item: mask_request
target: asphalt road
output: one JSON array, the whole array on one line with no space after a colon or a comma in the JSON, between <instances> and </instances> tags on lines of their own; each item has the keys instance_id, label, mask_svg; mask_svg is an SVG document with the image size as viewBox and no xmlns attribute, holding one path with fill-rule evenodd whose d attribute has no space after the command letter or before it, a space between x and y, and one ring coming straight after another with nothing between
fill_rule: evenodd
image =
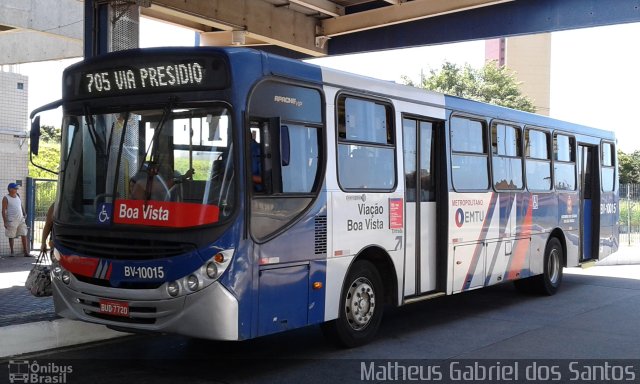
<instances>
[{"instance_id":1,"label":"asphalt road","mask_svg":"<svg viewBox=\"0 0 640 384\"><path fill-rule=\"evenodd\" d=\"M20 361L37 364L40 376L57 376L66 383L300 383L398 382L398 372L401 379L422 378L424 382L467 382L463 373L473 371L473 375L466 378L493 378L495 382L527 382L536 375L535 381L561 379L554 382L584 382L590 379L600 382L620 376L628 382L640 382L640 265L634 266L596 267L590 272L575 270L565 274L561 291L553 297L528 296L517 293L510 284L503 285L387 310L378 338L371 344L356 349L339 349L325 341L318 326L242 342L214 342L169 335L140 335L106 342L20 357ZM0 382L8 376L9 360L0 363ZM472 366L476 362L489 367L486 371ZM521 373L514 381L512 366ZM419 371L411 371L415 365ZM465 371L460 367L472 367Z\"/></svg>"}]
</instances>

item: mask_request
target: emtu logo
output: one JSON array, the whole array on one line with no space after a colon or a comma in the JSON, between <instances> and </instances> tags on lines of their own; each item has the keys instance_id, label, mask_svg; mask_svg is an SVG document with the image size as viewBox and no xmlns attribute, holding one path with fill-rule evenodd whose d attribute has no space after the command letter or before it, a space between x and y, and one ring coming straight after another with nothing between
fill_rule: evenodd
<instances>
[{"instance_id":1,"label":"emtu logo","mask_svg":"<svg viewBox=\"0 0 640 384\"><path fill-rule=\"evenodd\" d=\"M460 228L461 228L464 223L465 219L464 212L462 208L458 208L455 214L455 222L457 227Z\"/></svg>"},{"instance_id":2,"label":"emtu logo","mask_svg":"<svg viewBox=\"0 0 640 384\"><path fill-rule=\"evenodd\" d=\"M460 228L466 223L482 223L485 217L485 213L482 211L469 211L465 212L462 208L457 208L455 215L455 222L457 227Z\"/></svg>"}]
</instances>

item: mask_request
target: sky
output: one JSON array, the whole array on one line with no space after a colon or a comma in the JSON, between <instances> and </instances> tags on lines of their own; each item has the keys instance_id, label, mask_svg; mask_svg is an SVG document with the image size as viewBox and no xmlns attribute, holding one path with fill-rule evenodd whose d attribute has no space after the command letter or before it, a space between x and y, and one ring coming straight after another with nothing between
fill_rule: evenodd
<instances>
[{"instance_id":1,"label":"sky","mask_svg":"<svg viewBox=\"0 0 640 384\"><path fill-rule=\"evenodd\" d=\"M640 109L638 105L640 88L640 46L637 42L640 38L640 23L610 26L558 32L552 34L551 45L551 117L608 130L615 130L619 148L628 153L640 149L640 141L637 133L640 129ZM462 65L466 63L477 68L484 64L484 40L461 43L314 59L313 63L363 75L401 83L403 75L418 81L422 70L427 75L431 69L437 69L446 61ZM29 76L29 111L61 97L61 70L80 59L70 59L58 61L18 65L18 72ZM141 17L140 47L194 45L195 32Z\"/></svg>"}]
</instances>

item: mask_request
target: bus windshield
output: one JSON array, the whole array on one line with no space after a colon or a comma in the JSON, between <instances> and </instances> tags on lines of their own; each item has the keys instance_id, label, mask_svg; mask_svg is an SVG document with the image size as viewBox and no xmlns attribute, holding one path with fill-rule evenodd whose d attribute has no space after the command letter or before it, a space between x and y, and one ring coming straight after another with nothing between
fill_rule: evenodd
<instances>
[{"instance_id":1,"label":"bus windshield","mask_svg":"<svg viewBox=\"0 0 640 384\"><path fill-rule=\"evenodd\" d=\"M231 121L228 106L220 104L194 107L168 105L163 108L140 110L126 109L102 113L85 108L83 114L65 115L63 124L60 204L58 218L62 223L78 224L119 225L117 224L181 227L213 224L232 214L234 199Z\"/></svg>"}]
</instances>

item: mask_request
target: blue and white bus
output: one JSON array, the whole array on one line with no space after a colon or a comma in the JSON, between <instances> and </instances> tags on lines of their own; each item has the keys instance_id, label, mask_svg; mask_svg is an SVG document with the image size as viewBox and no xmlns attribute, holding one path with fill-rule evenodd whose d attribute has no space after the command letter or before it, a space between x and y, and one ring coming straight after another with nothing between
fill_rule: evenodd
<instances>
[{"instance_id":1,"label":"blue and white bus","mask_svg":"<svg viewBox=\"0 0 640 384\"><path fill-rule=\"evenodd\" d=\"M342 345L355 346L369 342L379 328L385 305L397 306L510 281L520 288L552 295L561 287L563 268L604 258L618 248L618 189L614 133L325 68L253 50L240 48L170 48L122 51L83 61L63 72L63 99L33 112L32 116L54 106L63 106L62 149L54 226L55 240L53 279L55 309L59 315L133 332L166 332L219 340L244 340L317 323ZM40 125L35 118L32 130L35 139Z\"/></svg>"}]
</instances>

